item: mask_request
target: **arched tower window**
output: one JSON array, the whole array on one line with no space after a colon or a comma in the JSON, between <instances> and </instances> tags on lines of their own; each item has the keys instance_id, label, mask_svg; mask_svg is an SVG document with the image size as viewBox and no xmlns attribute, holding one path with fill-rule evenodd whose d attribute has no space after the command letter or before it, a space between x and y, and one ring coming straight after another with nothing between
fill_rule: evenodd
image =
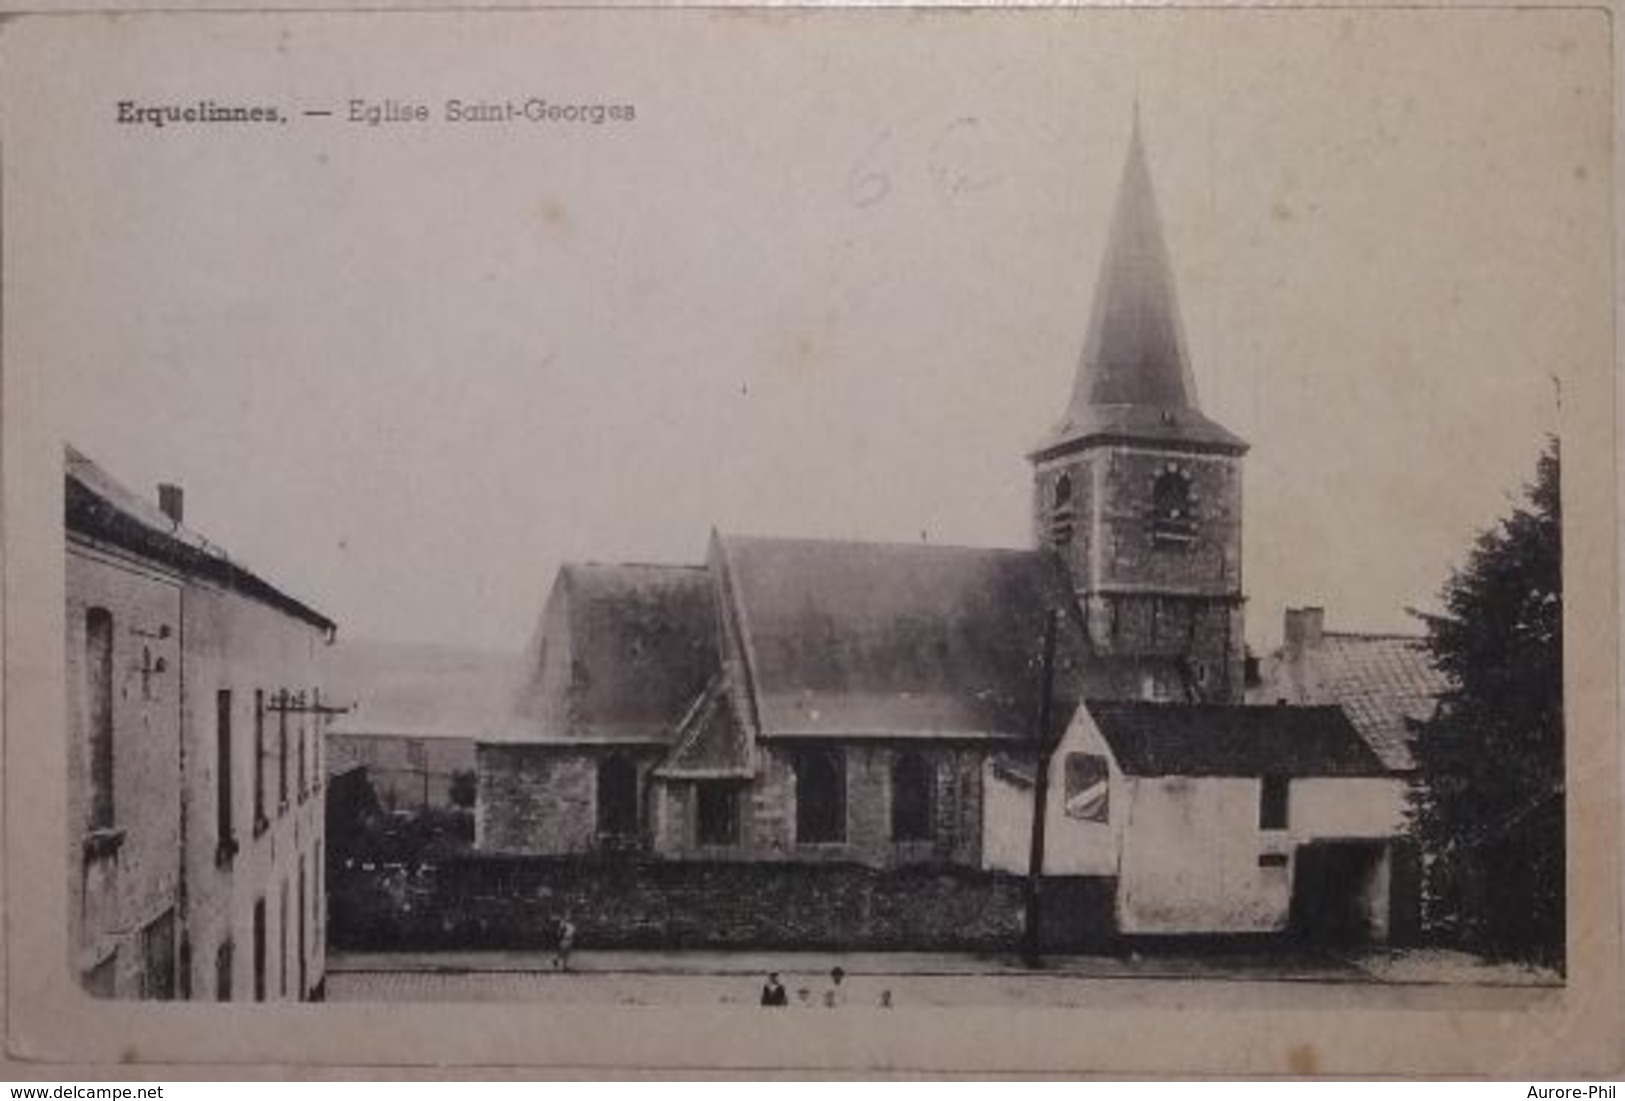
<instances>
[{"instance_id":1,"label":"arched tower window","mask_svg":"<svg viewBox=\"0 0 1625 1101\"><path fill-rule=\"evenodd\" d=\"M601 837L624 838L635 836L638 829L638 780L636 766L621 754L614 754L600 761L597 776L597 818L598 832Z\"/></svg>"},{"instance_id":2,"label":"arched tower window","mask_svg":"<svg viewBox=\"0 0 1625 1101\"><path fill-rule=\"evenodd\" d=\"M1195 537L1195 523L1190 476L1186 472L1170 463L1156 478L1152 490L1152 534L1154 542L1187 543Z\"/></svg>"},{"instance_id":3,"label":"arched tower window","mask_svg":"<svg viewBox=\"0 0 1625 1101\"><path fill-rule=\"evenodd\" d=\"M934 832L935 771L924 756L916 752L904 752L893 761L891 780L891 818L893 839L901 841L930 840Z\"/></svg>"},{"instance_id":4,"label":"arched tower window","mask_svg":"<svg viewBox=\"0 0 1625 1101\"><path fill-rule=\"evenodd\" d=\"M1050 517L1050 536L1052 544L1057 547L1064 547L1071 543L1074 531L1075 521L1072 480L1069 473L1062 472L1053 483Z\"/></svg>"},{"instance_id":5,"label":"arched tower window","mask_svg":"<svg viewBox=\"0 0 1625 1101\"><path fill-rule=\"evenodd\" d=\"M85 668L87 703L90 798L88 826L90 830L112 829L115 819L114 788L114 732L113 617L106 608L88 608L85 617Z\"/></svg>"}]
</instances>

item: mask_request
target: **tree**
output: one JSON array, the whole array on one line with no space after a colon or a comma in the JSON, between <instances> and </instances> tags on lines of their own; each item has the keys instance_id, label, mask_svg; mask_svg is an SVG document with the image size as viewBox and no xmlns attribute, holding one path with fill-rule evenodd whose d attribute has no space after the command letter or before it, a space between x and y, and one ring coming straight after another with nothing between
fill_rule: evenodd
<instances>
[{"instance_id":1,"label":"tree","mask_svg":"<svg viewBox=\"0 0 1625 1101\"><path fill-rule=\"evenodd\" d=\"M455 808L472 809L477 801L477 776L473 770L457 770L452 773L449 791L449 800Z\"/></svg>"},{"instance_id":2,"label":"tree","mask_svg":"<svg viewBox=\"0 0 1625 1101\"><path fill-rule=\"evenodd\" d=\"M1492 956L1562 966L1564 931L1564 796L1560 465L1558 443L1552 439L1538 461L1536 478L1510 516L1479 536L1464 565L1454 572L1442 591L1443 612L1425 616L1429 652L1450 685L1431 720L1417 725L1414 747L1420 779L1412 798L1411 817L1424 854L1430 923L1459 944Z\"/></svg>"}]
</instances>

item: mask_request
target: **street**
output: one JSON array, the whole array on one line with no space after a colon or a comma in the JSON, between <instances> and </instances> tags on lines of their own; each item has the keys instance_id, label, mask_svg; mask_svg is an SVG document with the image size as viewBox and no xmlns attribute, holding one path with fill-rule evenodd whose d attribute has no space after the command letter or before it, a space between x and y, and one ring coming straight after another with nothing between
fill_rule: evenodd
<instances>
[{"instance_id":1,"label":"street","mask_svg":"<svg viewBox=\"0 0 1625 1101\"><path fill-rule=\"evenodd\" d=\"M927 953L669 952L578 952L566 973L554 970L550 953L533 952L331 954L328 965L328 999L337 1002L518 1002L584 1005L756 1005L768 971L778 971L792 1008L824 1010L835 988L829 972L839 965L846 975L835 998L844 1007L1168 1007L1248 1009L1318 1008L1523 1008L1557 996L1555 975L1514 967L1490 965L1456 953L1422 952L1368 954L1362 957L1305 956L1297 959L1239 955L1051 957L1040 971L1028 971L1015 959Z\"/></svg>"}]
</instances>

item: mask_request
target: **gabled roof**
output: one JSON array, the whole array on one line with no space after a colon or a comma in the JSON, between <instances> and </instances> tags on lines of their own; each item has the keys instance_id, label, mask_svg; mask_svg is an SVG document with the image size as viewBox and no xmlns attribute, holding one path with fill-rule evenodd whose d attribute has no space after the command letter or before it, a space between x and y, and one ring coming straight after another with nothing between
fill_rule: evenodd
<instances>
[{"instance_id":1,"label":"gabled roof","mask_svg":"<svg viewBox=\"0 0 1625 1101\"><path fill-rule=\"evenodd\" d=\"M738 625L761 734L768 738L825 736L1031 738L1039 687L1039 670L1046 615L1070 598L1057 564L1038 552L940 546L718 536L730 617ZM1066 620L1058 660L1056 723L1063 724L1071 709L1065 698L1080 644L1072 620Z\"/></svg>"},{"instance_id":2,"label":"gabled roof","mask_svg":"<svg viewBox=\"0 0 1625 1101\"><path fill-rule=\"evenodd\" d=\"M655 770L661 778L691 780L751 777L755 770L747 734L733 710L723 676L717 675L696 701L680 725L676 744Z\"/></svg>"},{"instance_id":3,"label":"gabled roof","mask_svg":"<svg viewBox=\"0 0 1625 1101\"><path fill-rule=\"evenodd\" d=\"M487 740L669 743L691 705L718 669L714 607L708 575L702 567L689 566L570 564L561 567L528 657L515 710L520 724Z\"/></svg>"},{"instance_id":4,"label":"gabled roof","mask_svg":"<svg viewBox=\"0 0 1625 1101\"><path fill-rule=\"evenodd\" d=\"M1272 775L1294 777L1327 776L1385 776L1391 773L1358 734L1340 707L1314 707L1162 704L1090 701L1085 705L1123 772L1135 776L1245 777Z\"/></svg>"},{"instance_id":5,"label":"gabled roof","mask_svg":"<svg viewBox=\"0 0 1625 1101\"><path fill-rule=\"evenodd\" d=\"M1325 632L1319 645L1305 650L1303 673L1310 682L1303 688L1316 699L1341 705L1359 732L1392 768L1415 767L1409 748L1411 723L1430 718L1448 682L1432 663L1422 639L1411 636Z\"/></svg>"},{"instance_id":6,"label":"gabled roof","mask_svg":"<svg viewBox=\"0 0 1625 1101\"><path fill-rule=\"evenodd\" d=\"M1073 392L1065 417L1033 454L1036 459L1058 455L1092 442L1122 440L1149 441L1231 453L1246 451L1246 443L1201 413L1185 340L1175 284L1146 157L1137 110Z\"/></svg>"},{"instance_id":7,"label":"gabled roof","mask_svg":"<svg viewBox=\"0 0 1625 1101\"><path fill-rule=\"evenodd\" d=\"M332 634L337 629L334 621L278 588L227 555L226 551L196 532L175 521L157 507L125 487L85 455L70 446L65 449L64 519L68 533L115 546L192 577L206 580Z\"/></svg>"}]
</instances>

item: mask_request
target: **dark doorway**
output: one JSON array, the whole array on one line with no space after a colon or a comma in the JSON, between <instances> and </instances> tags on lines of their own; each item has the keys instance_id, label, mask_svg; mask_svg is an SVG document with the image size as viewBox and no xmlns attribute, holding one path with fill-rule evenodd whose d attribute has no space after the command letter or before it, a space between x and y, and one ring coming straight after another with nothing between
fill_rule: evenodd
<instances>
[{"instance_id":1,"label":"dark doorway","mask_svg":"<svg viewBox=\"0 0 1625 1101\"><path fill-rule=\"evenodd\" d=\"M173 910L168 910L141 931L143 962L141 996L148 999L173 1000L176 994L175 914Z\"/></svg>"},{"instance_id":2,"label":"dark doorway","mask_svg":"<svg viewBox=\"0 0 1625 1101\"><path fill-rule=\"evenodd\" d=\"M739 837L739 815L738 810L740 789L738 785L725 781L710 781L697 784L697 837L699 845L737 845Z\"/></svg>"},{"instance_id":3,"label":"dark doorway","mask_svg":"<svg viewBox=\"0 0 1625 1101\"><path fill-rule=\"evenodd\" d=\"M1299 936L1318 943L1335 944L1363 943L1385 938L1387 919L1387 871L1384 859L1386 846L1383 842L1358 841L1314 842L1297 848L1291 902L1291 929Z\"/></svg>"},{"instance_id":4,"label":"dark doorway","mask_svg":"<svg viewBox=\"0 0 1625 1101\"><path fill-rule=\"evenodd\" d=\"M253 984L255 1001L262 1002L267 999L267 957L268 953L267 916L266 900L262 897L256 900L253 911Z\"/></svg>"}]
</instances>

